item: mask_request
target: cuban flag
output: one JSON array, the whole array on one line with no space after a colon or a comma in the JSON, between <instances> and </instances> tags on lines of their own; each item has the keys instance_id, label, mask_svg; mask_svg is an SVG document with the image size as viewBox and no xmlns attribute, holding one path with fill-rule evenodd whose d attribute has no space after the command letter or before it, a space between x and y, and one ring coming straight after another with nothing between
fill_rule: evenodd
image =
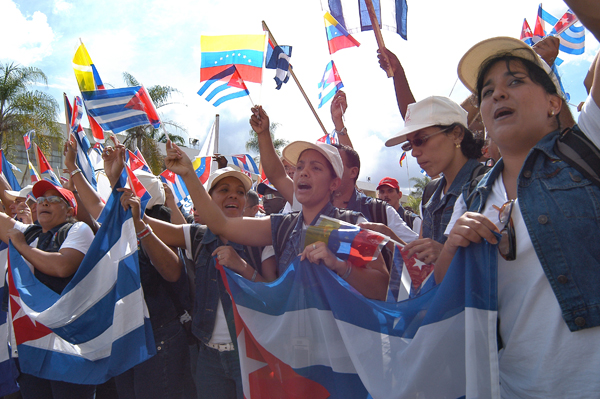
<instances>
[{"instance_id":1,"label":"cuban flag","mask_svg":"<svg viewBox=\"0 0 600 399\"><path fill-rule=\"evenodd\" d=\"M3 174L7 181L11 187L11 190L16 191L20 191L21 187L13 172L13 169L8 161L5 156L3 150L0 149L1 162L0 165L0 173Z\"/></svg>"},{"instance_id":2,"label":"cuban flag","mask_svg":"<svg viewBox=\"0 0 600 399\"><path fill-rule=\"evenodd\" d=\"M136 170L141 169L147 172L152 173L149 168L145 162L145 160L143 160L134 153L129 150L127 150L127 162L132 171ZM135 151L138 152L138 150Z\"/></svg>"},{"instance_id":3,"label":"cuban flag","mask_svg":"<svg viewBox=\"0 0 600 399\"><path fill-rule=\"evenodd\" d=\"M31 147L32 140L35 134L35 130L30 130L23 136L25 148L27 152Z\"/></svg>"},{"instance_id":4,"label":"cuban flag","mask_svg":"<svg viewBox=\"0 0 600 399\"><path fill-rule=\"evenodd\" d=\"M230 157L227 157L234 165L240 168L240 170L250 172L248 173L259 175L260 172L252 157L248 154L240 154L238 155L234 155Z\"/></svg>"},{"instance_id":5,"label":"cuban flag","mask_svg":"<svg viewBox=\"0 0 600 399\"><path fill-rule=\"evenodd\" d=\"M160 127L161 123L152 101L146 90L143 86L134 86L125 88L90 91L82 92L83 99L88 112L98 123L104 131L111 131L115 134L138 126L151 125L155 128Z\"/></svg>"},{"instance_id":6,"label":"cuban flag","mask_svg":"<svg viewBox=\"0 0 600 399\"><path fill-rule=\"evenodd\" d=\"M577 17L570 12L570 10L566 12L560 20L544 10L540 4L538 11L539 18L554 27L549 33L551 35L558 35L560 42L559 50L565 53L575 55L579 55L585 53L585 28L580 24L577 26L573 25L578 21Z\"/></svg>"},{"instance_id":7,"label":"cuban flag","mask_svg":"<svg viewBox=\"0 0 600 399\"><path fill-rule=\"evenodd\" d=\"M339 144L338 135L336 131L332 132L334 133L329 133L323 136L316 141L332 145L333 144Z\"/></svg>"},{"instance_id":8,"label":"cuban flag","mask_svg":"<svg viewBox=\"0 0 600 399\"><path fill-rule=\"evenodd\" d=\"M533 34L529 25L526 19L524 19L520 39L521 40L527 44L531 46L534 44L533 41Z\"/></svg>"},{"instance_id":9,"label":"cuban flag","mask_svg":"<svg viewBox=\"0 0 600 399\"><path fill-rule=\"evenodd\" d=\"M327 0L330 14L351 34L373 29L366 5L364 0ZM407 40L407 4L406 0L373 0L372 3L382 30L387 30L399 34L403 39Z\"/></svg>"},{"instance_id":10,"label":"cuban flag","mask_svg":"<svg viewBox=\"0 0 600 399\"><path fill-rule=\"evenodd\" d=\"M211 168L212 158L210 155L205 157L197 157L192 161L193 167L199 179L203 185L205 185L211 173Z\"/></svg>"},{"instance_id":11,"label":"cuban flag","mask_svg":"<svg viewBox=\"0 0 600 399\"><path fill-rule=\"evenodd\" d=\"M339 74L332 59L327 65L321 81L318 85L319 90L320 88L319 99L319 103L318 108L320 108L334 96L337 91L344 87Z\"/></svg>"},{"instance_id":12,"label":"cuban flag","mask_svg":"<svg viewBox=\"0 0 600 399\"><path fill-rule=\"evenodd\" d=\"M177 205L182 207L188 213L189 213L193 205L190 197L189 192L182 178L178 175L168 170L164 170L160 175L162 181L169 186L175 197Z\"/></svg>"},{"instance_id":13,"label":"cuban flag","mask_svg":"<svg viewBox=\"0 0 600 399\"><path fill-rule=\"evenodd\" d=\"M143 164L142 170L152 173L148 164L140 150L136 148L136 149L134 152L134 154Z\"/></svg>"},{"instance_id":14,"label":"cuban flag","mask_svg":"<svg viewBox=\"0 0 600 399\"><path fill-rule=\"evenodd\" d=\"M16 380L18 373L14 360L11 357L9 343L9 326L7 313L0 308L0 397L15 392L19 390ZM7 263L8 245L0 241L0 298L5 298L8 288L5 284L6 269Z\"/></svg>"},{"instance_id":15,"label":"cuban flag","mask_svg":"<svg viewBox=\"0 0 600 399\"><path fill-rule=\"evenodd\" d=\"M434 264L425 264L416 258L416 254L409 258L404 253L402 244L394 242L394 252L392 269L390 273L390 280L388 297L388 301L395 302L417 297L430 290L435 286L435 281L433 273L434 269Z\"/></svg>"},{"instance_id":16,"label":"cuban flag","mask_svg":"<svg viewBox=\"0 0 600 399\"><path fill-rule=\"evenodd\" d=\"M72 111L67 113L70 117L71 135L77 140L77 152L76 163L86 179L95 190L97 190L97 182L95 176L95 171L91 160L88 155L91 149L91 145L84 130L81 125L81 121L83 114L83 103L80 97L75 96ZM71 110L71 105L66 95L64 95L65 106L67 110Z\"/></svg>"},{"instance_id":17,"label":"cuban flag","mask_svg":"<svg viewBox=\"0 0 600 399\"><path fill-rule=\"evenodd\" d=\"M442 283L420 296L408 301L393 303L370 300L357 293L347 282L325 267L296 259L278 280L267 284L252 282L225 268L220 268L233 302L245 398L272 397L350 398L476 398L499 397L499 384L496 331L497 315L497 248L485 242L459 249Z\"/></svg>"},{"instance_id":18,"label":"cuban flag","mask_svg":"<svg viewBox=\"0 0 600 399\"><path fill-rule=\"evenodd\" d=\"M289 61L291 57L292 50L292 46L274 46L269 36L267 49L266 62L266 69L276 69L276 74L274 79L276 83L276 89L279 90L283 84L288 82L290 73L289 70L290 66Z\"/></svg>"},{"instance_id":19,"label":"cuban flag","mask_svg":"<svg viewBox=\"0 0 600 399\"><path fill-rule=\"evenodd\" d=\"M227 101L250 95L249 92L240 74L235 65L231 65L225 69L216 73L205 82L198 92L198 94L211 104L216 107Z\"/></svg>"},{"instance_id":20,"label":"cuban flag","mask_svg":"<svg viewBox=\"0 0 600 399\"><path fill-rule=\"evenodd\" d=\"M43 378L82 384L100 384L142 362L156 353L149 316L141 286L136 237L130 210L125 211L120 203L121 193L114 190L103 211L106 219L96 235L83 261L70 282L60 296L37 280L21 255L10 244L9 251L9 279L10 311L22 371Z\"/></svg>"},{"instance_id":21,"label":"cuban flag","mask_svg":"<svg viewBox=\"0 0 600 399\"><path fill-rule=\"evenodd\" d=\"M102 143L96 142L90 150L88 154L90 160L96 173L99 170L104 170L104 162L102 158L102 154L104 149L104 145Z\"/></svg>"},{"instance_id":22,"label":"cuban flag","mask_svg":"<svg viewBox=\"0 0 600 399\"><path fill-rule=\"evenodd\" d=\"M62 185L56 174L55 174L45 156L39 147L34 143L34 150L41 177L51 182L56 186L62 187Z\"/></svg>"}]
</instances>

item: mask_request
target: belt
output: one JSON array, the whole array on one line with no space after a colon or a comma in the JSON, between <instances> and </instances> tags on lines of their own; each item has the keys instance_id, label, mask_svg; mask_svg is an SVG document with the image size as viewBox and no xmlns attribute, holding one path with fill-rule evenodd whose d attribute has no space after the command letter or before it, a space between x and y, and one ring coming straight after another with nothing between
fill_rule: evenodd
<instances>
[{"instance_id":1,"label":"belt","mask_svg":"<svg viewBox=\"0 0 600 399\"><path fill-rule=\"evenodd\" d=\"M217 344L213 343L205 343L206 346L210 348L218 350L220 352L226 352L235 350L234 344L230 342L231 343L221 343Z\"/></svg>"}]
</instances>

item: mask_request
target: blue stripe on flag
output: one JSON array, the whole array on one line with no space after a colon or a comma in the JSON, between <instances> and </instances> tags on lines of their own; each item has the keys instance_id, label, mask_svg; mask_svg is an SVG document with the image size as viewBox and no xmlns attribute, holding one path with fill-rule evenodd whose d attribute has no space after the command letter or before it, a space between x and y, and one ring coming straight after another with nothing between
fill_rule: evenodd
<instances>
[{"instance_id":1,"label":"blue stripe on flag","mask_svg":"<svg viewBox=\"0 0 600 399\"><path fill-rule=\"evenodd\" d=\"M263 59L263 52L255 50L231 50L233 51L211 52L203 52L201 59L201 68L211 67L234 64L247 65L258 67L262 67Z\"/></svg>"}]
</instances>

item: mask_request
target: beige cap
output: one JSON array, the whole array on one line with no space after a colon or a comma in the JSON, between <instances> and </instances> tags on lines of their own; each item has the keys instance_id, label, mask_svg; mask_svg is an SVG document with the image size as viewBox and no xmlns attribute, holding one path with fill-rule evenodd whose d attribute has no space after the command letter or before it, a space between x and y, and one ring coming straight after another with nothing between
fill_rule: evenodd
<instances>
[{"instance_id":1,"label":"beige cap","mask_svg":"<svg viewBox=\"0 0 600 399\"><path fill-rule=\"evenodd\" d=\"M244 173L240 171L236 170L231 167L226 167L224 168L218 169L209 176L206 186L208 191L209 191L221 180L227 177L234 177L241 181L244 186L246 193L252 186L252 181L250 177Z\"/></svg>"},{"instance_id":2,"label":"beige cap","mask_svg":"<svg viewBox=\"0 0 600 399\"><path fill-rule=\"evenodd\" d=\"M295 167L302 152L308 149L311 149L319 152L329 161L338 177L342 178L344 169L342 159L338 150L338 149L331 145L319 142L314 143L303 141L295 141L284 148L282 152L284 158Z\"/></svg>"},{"instance_id":3,"label":"beige cap","mask_svg":"<svg viewBox=\"0 0 600 399\"><path fill-rule=\"evenodd\" d=\"M459 123L465 127L468 127L467 112L460 105L448 97L438 96L432 96L418 102L408 105L404 128L393 137L387 140L385 144L389 147L397 145L406 141L408 134L428 127L441 125L444 126Z\"/></svg>"},{"instance_id":4,"label":"beige cap","mask_svg":"<svg viewBox=\"0 0 600 399\"><path fill-rule=\"evenodd\" d=\"M146 206L148 210L149 209L156 205L164 205L166 201L166 197L164 189L163 184L160 178L148 172L141 169L138 169L133 171L134 174L139 180L151 197L149 201Z\"/></svg>"},{"instance_id":5,"label":"beige cap","mask_svg":"<svg viewBox=\"0 0 600 399\"><path fill-rule=\"evenodd\" d=\"M462 83L472 92L476 94L476 90L477 80L481 66L488 60L500 56L509 55L525 59L530 61L541 67L549 76L553 82L560 97L564 96L561 89L560 84L555 74L545 61L528 45L522 41L518 39L510 37L497 37L484 40L471 47L463 56L458 65L458 75Z\"/></svg>"},{"instance_id":6,"label":"beige cap","mask_svg":"<svg viewBox=\"0 0 600 399\"><path fill-rule=\"evenodd\" d=\"M17 198L27 198L27 195L32 192L33 185L27 185L27 186L23 188L19 191L14 191L6 190L5 193L8 198L9 199L13 201Z\"/></svg>"}]
</instances>

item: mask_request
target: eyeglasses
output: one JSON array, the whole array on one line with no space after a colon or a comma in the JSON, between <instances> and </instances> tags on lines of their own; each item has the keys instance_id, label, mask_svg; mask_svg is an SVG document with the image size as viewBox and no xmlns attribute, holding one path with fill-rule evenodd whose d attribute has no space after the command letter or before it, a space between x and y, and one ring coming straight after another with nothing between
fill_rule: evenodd
<instances>
[{"instance_id":1,"label":"eyeglasses","mask_svg":"<svg viewBox=\"0 0 600 399\"><path fill-rule=\"evenodd\" d=\"M402 150L407 152L412 150L414 146L415 147L419 147L423 145L432 137L439 134L446 132L448 130L447 128L426 136L418 137L412 140L407 140L407 142L402 145L401 148Z\"/></svg>"},{"instance_id":2,"label":"eyeglasses","mask_svg":"<svg viewBox=\"0 0 600 399\"><path fill-rule=\"evenodd\" d=\"M45 197L41 196L43 197L38 197L36 200L37 204L44 204L42 203L47 202L50 204L56 204L61 202L61 201L68 205L68 204L62 197L56 196L49 196Z\"/></svg>"},{"instance_id":3,"label":"eyeglasses","mask_svg":"<svg viewBox=\"0 0 600 399\"><path fill-rule=\"evenodd\" d=\"M493 205L494 208L499 211L498 220L506 226L501 231L501 238L498 247L500 255L507 261L511 261L516 259L516 239L513 221L511 215L514 204L514 200L509 200L500 207Z\"/></svg>"},{"instance_id":4,"label":"eyeglasses","mask_svg":"<svg viewBox=\"0 0 600 399\"><path fill-rule=\"evenodd\" d=\"M264 200L280 199L284 197L274 194L265 194L263 197Z\"/></svg>"}]
</instances>

